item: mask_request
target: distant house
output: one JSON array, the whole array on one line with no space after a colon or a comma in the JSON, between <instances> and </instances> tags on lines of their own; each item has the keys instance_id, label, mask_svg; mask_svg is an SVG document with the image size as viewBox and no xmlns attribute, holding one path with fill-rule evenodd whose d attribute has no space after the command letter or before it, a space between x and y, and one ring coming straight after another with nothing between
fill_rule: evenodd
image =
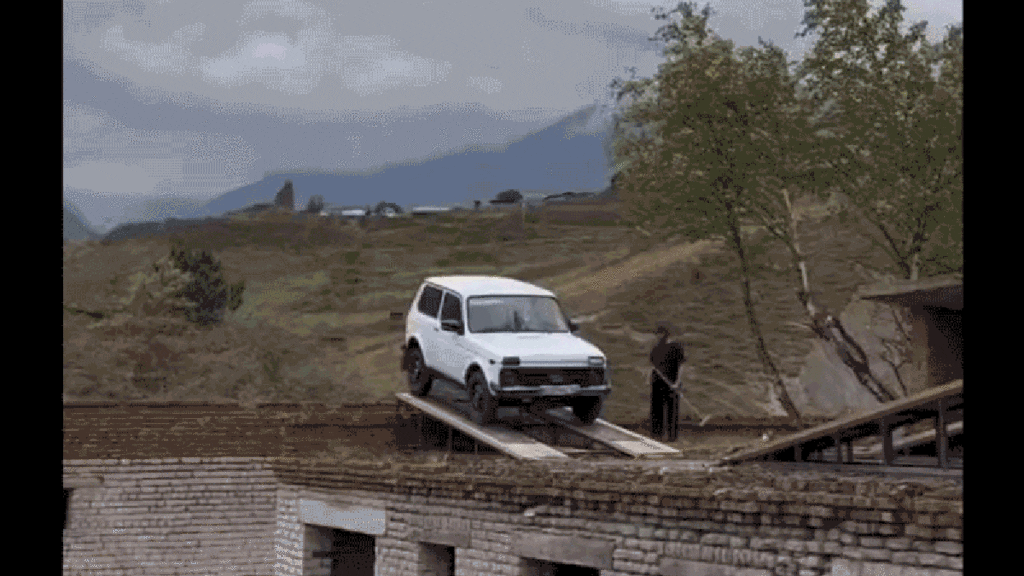
<instances>
[{"instance_id":1,"label":"distant house","mask_svg":"<svg viewBox=\"0 0 1024 576\"><path fill-rule=\"evenodd\" d=\"M414 216L422 216L433 215L450 212L451 208L447 207L427 206L413 207L410 213Z\"/></svg>"},{"instance_id":2,"label":"distant house","mask_svg":"<svg viewBox=\"0 0 1024 576\"><path fill-rule=\"evenodd\" d=\"M330 206L321 211L321 216L331 216L349 218L357 218L366 216L369 212L368 208L364 206Z\"/></svg>"}]
</instances>

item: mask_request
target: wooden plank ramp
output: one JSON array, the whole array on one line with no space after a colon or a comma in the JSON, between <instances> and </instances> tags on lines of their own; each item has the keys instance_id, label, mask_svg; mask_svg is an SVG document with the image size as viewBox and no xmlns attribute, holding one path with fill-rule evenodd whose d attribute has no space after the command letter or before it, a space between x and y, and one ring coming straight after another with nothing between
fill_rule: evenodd
<instances>
[{"instance_id":1,"label":"wooden plank ramp","mask_svg":"<svg viewBox=\"0 0 1024 576\"><path fill-rule=\"evenodd\" d=\"M511 457L522 460L567 459L566 454L523 433L512 429L500 423L494 423L487 426L480 426L464 416L436 401L428 398L416 397L408 393L397 393L397 398L402 402L453 428L457 429L478 441L491 447Z\"/></svg>"},{"instance_id":2,"label":"wooden plank ramp","mask_svg":"<svg viewBox=\"0 0 1024 576\"><path fill-rule=\"evenodd\" d=\"M564 427L576 433L634 458L678 455L679 451L671 447L631 431L624 429L604 420L600 419L589 425L578 422L569 407L546 410L538 415L548 421Z\"/></svg>"},{"instance_id":3,"label":"wooden plank ramp","mask_svg":"<svg viewBox=\"0 0 1024 576\"><path fill-rule=\"evenodd\" d=\"M787 436L779 438L760 446L742 451L722 459L719 464L743 461L770 459L777 455L791 449L799 450L806 445L820 444L831 439L838 439L844 442L878 434L871 429L877 423L896 426L905 423L910 423L933 417L929 414L937 404L943 410L962 407L963 380L957 380L947 384L933 388L912 396L887 403L874 410L840 419ZM950 424L941 427L949 430ZM890 433L882 432L883 438ZM888 441L892 443L891 434Z\"/></svg>"}]
</instances>

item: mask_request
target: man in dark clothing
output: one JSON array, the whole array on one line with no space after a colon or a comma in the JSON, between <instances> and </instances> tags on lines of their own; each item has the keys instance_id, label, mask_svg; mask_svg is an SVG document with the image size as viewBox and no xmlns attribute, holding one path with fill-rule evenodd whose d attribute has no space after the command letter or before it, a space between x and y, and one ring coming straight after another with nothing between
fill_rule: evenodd
<instances>
[{"instance_id":1,"label":"man in dark clothing","mask_svg":"<svg viewBox=\"0 0 1024 576\"><path fill-rule=\"evenodd\" d=\"M655 333L659 338L650 355L650 359L653 367L651 378L651 434L666 441L676 441L678 434L679 404L679 393L677 386L680 368L685 359L683 346L679 343L669 341L671 330L667 324L661 323Z\"/></svg>"}]
</instances>

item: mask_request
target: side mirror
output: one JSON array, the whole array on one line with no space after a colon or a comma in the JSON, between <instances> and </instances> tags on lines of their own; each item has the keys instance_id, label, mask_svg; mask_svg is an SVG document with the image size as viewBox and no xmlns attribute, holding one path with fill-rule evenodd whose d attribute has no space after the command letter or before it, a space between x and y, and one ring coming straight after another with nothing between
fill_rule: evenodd
<instances>
[{"instance_id":1,"label":"side mirror","mask_svg":"<svg viewBox=\"0 0 1024 576\"><path fill-rule=\"evenodd\" d=\"M463 332L463 326L461 321L450 319L442 320L441 325L442 330L446 331L455 332L461 335Z\"/></svg>"},{"instance_id":2,"label":"side mirror","mask_svg":"<svg viewBox=\"0 0 1024 576\"><path fill-rule=\"evenodd\" d=\"M568 321L568 326L571 333L575 334L575 333L579 332L579 325L575 322L571 320Z\"/></svg>"}]
</instances>

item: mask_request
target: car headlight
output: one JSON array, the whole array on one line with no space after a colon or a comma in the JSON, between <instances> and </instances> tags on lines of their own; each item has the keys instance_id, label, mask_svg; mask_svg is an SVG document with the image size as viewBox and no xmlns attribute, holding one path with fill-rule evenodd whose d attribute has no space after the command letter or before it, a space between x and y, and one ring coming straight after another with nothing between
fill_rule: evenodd
<instances>
[{"instance_id":1,"label":"car headlight","mask_svg":"<svg viewBox=\"0 0 1024 576\"><path fill-rule=\"evenodd\" d=\"M604 358L597 356L592 356L588 358L588 364L591 366L604 366Z\"/></svg>"},{"instance_id":2,"label":"car headlight","mask_svg":"<svg viewBox=\"0 0 1024 576\"><path fill-rule=\"evenodd\" d=\"M502 360L502 364L508 366L518 366L520 363L520 357L504 357Z\"/></svg>"}]
</instances>

